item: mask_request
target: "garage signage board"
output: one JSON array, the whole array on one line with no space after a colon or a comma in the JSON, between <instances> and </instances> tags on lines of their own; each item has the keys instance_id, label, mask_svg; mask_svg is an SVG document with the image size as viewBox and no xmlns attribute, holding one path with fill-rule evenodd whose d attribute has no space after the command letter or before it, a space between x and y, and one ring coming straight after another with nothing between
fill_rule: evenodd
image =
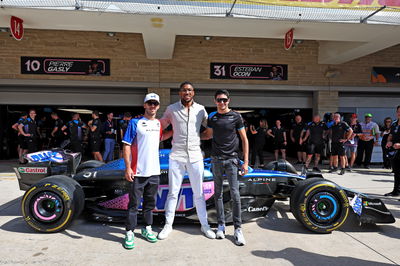
<instances>
[{"instance_id":1,"label":"garage signage board","mask_svg":"<svg viewBox=\"0 0 400 266\"><path fill-rule=\"evenodd\" d=\"M21 74L36 74L59 75L80 75L103 76L110 76L110 59L98 59L76 58L38 57L21 57Z\"/></svg>"},{"instance_id":2,"label":"garage signage board","mask_svg":"<svg viewBox=\"0 0 400 266\"><path fill-rule=\"evenodd\" d=\"M372 69L371 78L371 82L374 83L400 83L400 68L398 67L373 67Z\"/></svg>"},{"instance_id":3,"label":"garage signage board","mask_svg":"<svg viewBox=\"0 0 400 266\"><path fill-rule=\"evenodd\" d=\"M288 80L287 65L277 64L258 64L236 63L210 63L210 79L237 79L260 80Z\"/></svg>"}]
</instances>

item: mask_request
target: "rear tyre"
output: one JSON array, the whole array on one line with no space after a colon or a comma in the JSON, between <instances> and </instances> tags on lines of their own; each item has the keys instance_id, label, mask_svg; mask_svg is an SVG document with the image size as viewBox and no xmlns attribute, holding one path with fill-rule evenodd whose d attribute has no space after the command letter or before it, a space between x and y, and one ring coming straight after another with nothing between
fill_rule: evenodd
<instances>
[{"instance_id":1,"label":"rear tyre","mask_svg":"<svg viewBox=\"0 0 400 266\"><path fill-rule=\"evenodd\" d=\"M52 176L43 179L31 187L23 196L21 206L24 219L30 227L37 231L49 233L61 231L67 228L75 217L78 217L82 211L84 206L84 193L80 184L71 178L66 176Z\"/></svg>"},{"instance_id":2,"label":"rear tyre","mask_svg":"<svg viewBox=\"0 0 400 266\"><path fill-rule=\"evenodd\" d=\"M299 182L298 184L291 194L290 203L290 208L296 219L304 225L308 229L317 233L329 233L343 225L348 215L349 209L349 201L344 191L336 184L327 180L319 178L312 178Z\"/></svg>"}]
</instances>

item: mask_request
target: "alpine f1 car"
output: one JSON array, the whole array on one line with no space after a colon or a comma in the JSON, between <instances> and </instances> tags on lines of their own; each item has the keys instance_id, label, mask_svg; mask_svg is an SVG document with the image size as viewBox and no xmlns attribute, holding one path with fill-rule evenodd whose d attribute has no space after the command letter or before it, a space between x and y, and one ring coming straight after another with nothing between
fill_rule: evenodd
<instances>
[{"instance_id":1,"label":"alpine f1 car","mask_svg":"<svg viewBox=\"0 0 400 266\"><path fill-rule=\"evenodd\" d=\"M29 154L25 157L30 161L24 166L15 168L21 190L26 190L21 203L22 214L27 224L34 229L41 232L56 232L66 229L75 218L80 215L83 210L91 217L97 221L120 222L125 220L128 203L128 196L129 184L124 178L125 165L123 159L119 159L106 164L92 160L80 164L81 158L80 153L71 153L65 150L50 150ZM265 216L275 201L290 198L290 207L294 217L308 229L317 233L328 233L342 226L350 214L355 213L361 223L394 223L395 219L381 200L340 186L331 181L324 179L320 173L309 173L305 176L298 175L294 167L285 160L270 162L264 170L249 169L248 174L240 177L240 190L243 221L248 221L254 218ZM176 212L176 216L188 221L197 220L193 199L193 194L188 178L185 176L179 196ZM168 192L168 166L169 150L161 150L159 155L162 172L157 197L156 207L154 211L155 216L163 216ZM214 191L213 176L211 170L211 159L204 159L205 167L203 189L210 222L216 224L216 214L213 197ZM224 183L224 198L227 221L232 220L232 213L228 183Z\"/></svg>"}]
</instances>

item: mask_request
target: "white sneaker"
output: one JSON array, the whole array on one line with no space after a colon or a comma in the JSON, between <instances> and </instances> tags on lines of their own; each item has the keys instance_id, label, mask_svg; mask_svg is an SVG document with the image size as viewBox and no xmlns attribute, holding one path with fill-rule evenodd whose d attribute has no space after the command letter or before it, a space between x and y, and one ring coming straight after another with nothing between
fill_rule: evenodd
<instances>
[{"instance_id":1,"label":"white sneaker","mask_svg":"<svg viewBox=\"0 0 400 266\"><path fill-rule=\"evenodd\" d=\"M172 231L172 226L168 224L165 224L165 225L162 230L158 235L158 239L163 240L167 238L168 236Z\"/></svg>"},{"instance_id":2,"label":"white sneaker","mask_svg":"<svg viewBox=\"0 0 400 266\"><path fill-rule=\"evenodd\" d=\"M216 235L215 234L211 229L209 225L202 225L201 228L201 230L207 238L214 239L216 238Z\"/></svg>"},{"instance_id":3,"label":"white sneaker","mask_svg":"<svg viewBox=\"0 0 400 266\"><path fill-rule=\"evenodd\" d=\"M225 226L223 225L218 225L218 229L216 234L216 238L219 239L224 239L225 237Z\"/></svg>"},{"instance_id":4,"label":"white sneaker","mask_svg":"<svg viewBox=\"0 0 400 266\"><path fill-rule=\"evenodd\" d=\"M242 246L246 244L246 242L243 235L241 228L237 228L236 230L235 228L234 234L235 240L235 244L239 246Z\"/></svg>"}]
</instances>

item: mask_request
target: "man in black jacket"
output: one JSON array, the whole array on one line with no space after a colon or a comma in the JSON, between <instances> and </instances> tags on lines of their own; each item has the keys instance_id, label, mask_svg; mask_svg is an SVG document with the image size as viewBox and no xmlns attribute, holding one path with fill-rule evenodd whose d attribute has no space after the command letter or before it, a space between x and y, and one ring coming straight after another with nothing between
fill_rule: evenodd
<instances>
[{"instance_id":1,"label":"man in black jacket","mask_svg":"<svg viewBox=\"0 0 400 266\"><path fill-rule=\"evenodd\" d=\"M394 187L392 192L385 194L385 196L399 196L400 194L400 139L400 106L397 106L397 119L392 125L390 133L386 147L391 149L394 154L393 158L392 159L392 167L394 174Z\"/></svg>"}]
</instances>

